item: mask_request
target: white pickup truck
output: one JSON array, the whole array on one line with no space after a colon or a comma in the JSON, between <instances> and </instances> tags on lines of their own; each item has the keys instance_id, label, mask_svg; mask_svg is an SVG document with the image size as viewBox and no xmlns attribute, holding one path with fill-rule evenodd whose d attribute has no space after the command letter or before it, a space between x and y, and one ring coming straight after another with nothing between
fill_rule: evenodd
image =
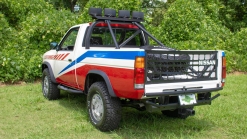
<instances>
[{"instance_id":1,"label":"white pickup truck","mask_svg":"<svg viewBox=\"0 0 247 139\"><path fill-rule=\"evenodd\" d=\"M206 50L195 51L181 50L175 50L164 45L148 32L141 23L144 16L142 12L133 11L130 17L130 11L126 10L119 10L117 18L115 10L106 8L102 17L102 9L98 8L90 8L89 13L96 22L82 24L71 27L64 36L60 43L51 43L51 50L47 51L43 56L42 70L43 74L42 79L42 90L44 97L50 100L59 98L60 90L64 90L73 93L83 93L87 95L87 108L91 123L97 128L102 131L110 131L119 127L122 107L132 107L139 110L156 111L161 111L163 115L181 118L186 118L191 115L196 114L192 107L196 106L209 104L220 94L212 95L212 92L222 90L225 82L226 74L226 61L224 51Z\"/></svg>"}]
</instances>

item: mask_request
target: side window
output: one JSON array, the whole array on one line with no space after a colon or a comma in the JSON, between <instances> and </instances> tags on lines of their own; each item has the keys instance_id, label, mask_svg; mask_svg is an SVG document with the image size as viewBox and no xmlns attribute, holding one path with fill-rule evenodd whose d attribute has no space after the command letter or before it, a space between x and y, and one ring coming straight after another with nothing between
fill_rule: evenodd
<instances>
[{"instance_id":1,"label":"side window","mask_svg":"<svg viewBox=\"0 0 247 139\"><path fill-rule=\"evenodd\" d=\"M78 32L78 29L80 28L77 28L73 29L70 31L68 33L64 39L63 39L61 44L60 45L60 50L67 50L72 51L74 48L75 43Z\"/></svg>"}]
</instances>

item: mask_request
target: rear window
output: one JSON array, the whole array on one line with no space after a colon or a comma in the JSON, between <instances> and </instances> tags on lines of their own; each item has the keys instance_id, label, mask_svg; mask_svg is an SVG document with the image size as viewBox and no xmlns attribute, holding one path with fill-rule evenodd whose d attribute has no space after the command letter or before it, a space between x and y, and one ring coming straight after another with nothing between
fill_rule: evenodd
<instances>
[{"instance_id":1,"label":"rear window","mask_svg":"<svg viewBox=\"0 0 247 139\"><path fill-rule=\"evenodd\" d=\"M106 46L110 46L115 47L114 42L111 35L110 31L106 24L102 23L101 23L97 25L93 29L90 41L90 45L92 46L99 45ZM137 31L139 30L138 27L135 26L131 24L111 24L112 29L117 42L120 45L122 43ZM137 35L122 47L135 47L135 46L139 47L143 45L144 43L142 37L143 39L142 33L140 33Z\"/></svg>"}]
</instances>

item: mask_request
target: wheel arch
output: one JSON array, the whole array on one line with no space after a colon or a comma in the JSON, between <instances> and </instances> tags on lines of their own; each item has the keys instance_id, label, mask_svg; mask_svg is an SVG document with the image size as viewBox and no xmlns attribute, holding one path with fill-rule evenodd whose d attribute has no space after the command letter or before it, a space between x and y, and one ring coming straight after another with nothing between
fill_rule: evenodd
<instances>
[{"instance_id":1,"label":"wheel arch","mask_svg":"<svg viewBox=\"0 0 247 139\"><path fill-rule=\"evenodd\" d=\"M98 81L103 81L105 82L110 96L113 97L117 97L112 87L110 80L105 72L98 70L90 70L87 75L85 85L85 92L88 92L89 87L95 82Z\"/></svg>"},{"instance_id":2,"label":"wheel arch","mask_svg":"<svg viewBox=\"0 0 247 139\"><path fill-rule=\"evenodd\" d=\"M47 68L48 68L51 78L51 80L53 83L57 83L55 77L53 73L53 71L51 67L50 63L46 62L43 62L42 65L42 73L44 69Z\"/></svg>"}]
</instances>

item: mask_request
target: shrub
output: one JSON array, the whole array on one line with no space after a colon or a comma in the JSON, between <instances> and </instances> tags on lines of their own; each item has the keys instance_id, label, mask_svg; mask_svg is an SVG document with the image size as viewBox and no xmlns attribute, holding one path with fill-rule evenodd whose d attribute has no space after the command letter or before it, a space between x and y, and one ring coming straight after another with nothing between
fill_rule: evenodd
<instances>
[{"instance_id":1,"label":"shrub","mask_svg":"<svg viewBox=\"0 0 247 139\"><path fill-rule=\"evenodd\" d=\"M228 64L227 62L230 71L242 71L246 72L247 70L247 38L246 40L247 32L247 28L242 28L241 31L237 32L231 37L226 41L226 46L225 44L224 48L229 53L228 60L229 58Z\"/></svg>"}]
</instances>

